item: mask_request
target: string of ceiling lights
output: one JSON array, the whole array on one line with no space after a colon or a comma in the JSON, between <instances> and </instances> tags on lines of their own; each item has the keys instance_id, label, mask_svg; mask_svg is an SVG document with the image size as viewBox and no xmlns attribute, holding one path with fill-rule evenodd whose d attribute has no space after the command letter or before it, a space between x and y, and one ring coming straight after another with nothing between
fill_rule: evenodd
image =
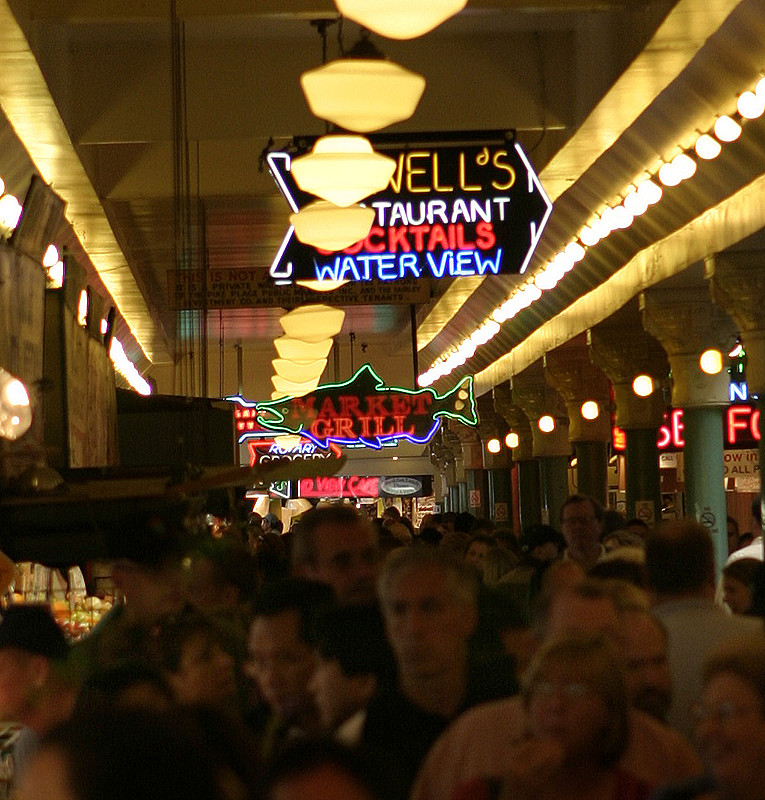
<instances>
[{"instance_id":1,"label":"string of ceiling lights","mask_svg":"<svg viewBox=\"0 0 765 800\"><path fill-rule=\"evenodd\" d=\"M427 3L413 3L409 0L334 0L340 14L362 26L362 37L347 54L301 74L300 83L311 113L342 130L318 138L310 153L291 160L289 169L301 190L318 198L289 216L296 237L303 243L327 251L342 250L367 237L375 219L375 211L360 202L388 186L397 164L393 159L376 152L367 138L361 135L409 118L414 113L426 86L425 78L385 58L369 39L369 30L389 38L408 39L423 35L465 7L467 0L431 0ZM279 357L273 360L272 399L304 396L315 389L324 370L333 337L342 329L345 311L320 304L301 306L283 315L279 321L285 335L274 341ZM309 281L310 289L331 291L347 281ZM317 26L324 39L326 53L326 21ZM290 437L278 437L285 447Z\"/></svg>"},{"instance_id":2,"label":"string of ceiling lights","mask_svg":"<svg viewBox=\"0 0 765 800\"><path fill-rule=\"evenodd\" d=\"M521 286L515 288L491 314L455 347L439 356L418 379L419 386L429 386L462 366L485 344L500 332L502 323L509 320L541 298L544 292L552 290L568 272L583 259L586 253L616 230L626 229L651 206L660 202L663 196L663 187L671 188L695 176L699 161L712 160L721 154L724 145L734 142L740 137L747 121L758 119L765 113L765 77L761 77L754 86L738 95L735 112L718 116L710 130L698 136L692 150L681 149L673 158L663 162L654 173L644 173L629 184L616 202L609 204L585 224L574 239L553 256L531 277Z\"/></svg>"}]
</instances>

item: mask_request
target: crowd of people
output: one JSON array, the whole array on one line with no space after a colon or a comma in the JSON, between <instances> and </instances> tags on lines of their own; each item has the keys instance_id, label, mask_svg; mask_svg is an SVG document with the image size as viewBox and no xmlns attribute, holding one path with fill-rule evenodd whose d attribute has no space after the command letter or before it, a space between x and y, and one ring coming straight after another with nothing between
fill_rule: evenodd
<instances>
[{"instance_id":1,"label":"crowd of people","mask_svg":"<svg viewBox=\"0 0 765 800\"><path fill-rule=\"evenodd\" d=\"M0 718L21 726L13 748L13 794L25 800L186 799L215 800L626 800L701 798L765 800L765 630L755 602L762 558L748 572L732 557L719 586L709 530L690 518L651 527L608 514L590 497L575 495L565 500L558 525L534 525L517 534L466 514L428 515L416 529L394 506L374 520L349 505L326 505L309 510L285 533L278 518L253 516L210 532L176 510L132 515L113 531L119 546L111 571L119 600L89 635L71 644L43 605L10 605L0 623Z\"/></svg>"}]
</instances>

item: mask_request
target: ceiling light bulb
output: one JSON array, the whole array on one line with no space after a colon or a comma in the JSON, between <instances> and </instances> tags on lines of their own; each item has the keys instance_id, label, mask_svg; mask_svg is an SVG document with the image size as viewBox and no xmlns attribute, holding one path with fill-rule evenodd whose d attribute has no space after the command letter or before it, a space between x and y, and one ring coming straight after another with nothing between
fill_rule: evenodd
<instances>
[{"instance_id":1,"label":"ceiling light bulb","mask_svg":"<svg viewBox=\"0 0 765 800\"><path fill-rule=\"evenodd\" d=\"M681 153L673 158L672 163L673 166L677 171L682 181L690 178L695 174L697 166L695 160L685 153Z\"/></svg>"},{"instance_id":2,"label":"ceiling light bulb","mask_svg":"<svg viewBox=\"0 0 765 800\"><path fill-rule=\"evenodd\" d=\"M635 377L632 384L633 392L640 397L648 397L654 392L654 383L652 377L646 374L642 374Z\"/></svg>"},{"instance_id":3,"label":"ceiling light bulb","mask_svg":"<svg viewBox=\"0 0 765 800\"><path fill-rule=\"evenodd\" d=\"M53 266L60 258L58 248L53 244L49 244L42 258L42 265L47 269Z\"/></svg>"},{"instance_id":4,"label":"ceiling light bulb","mask_svg":"<svg viewBox=\"0 0 765 800\"><path fill-rule=\"evenodd\" d=\"M759 95L751 91L746 91L739 96L737 104L737 110L742 117L748 119L757 119L765 113L765 95Z\"/></svg>"},{"instance_id":5,"label":"ceiling light bulb","mask_svg":"<svg viewBox=\"0 0 765 800\"><path fill-rule=\"evenodd\" d=\"M4 192L5 188L5 184L1 176L0 178L0 196L2 196Z\"/></svg>"},{"instance_id":6,"label":"ceiling light bulb","mask_svg":"<svg viewBox=\"0 0 765 800\"><path fill-rule=\"evenodd\" d=\"M548 264L546 268L537 273L534 278L534 282L540 290L545 291L553 289L555 287L562 277L562 272L554 267L553 264Z\"/></svg>"},{"instance_id":7,"label":"ceiling light bulb","mask_svg":"<svg viewBox=\"0 0 765 800\"><path fill-rule=\"evenodd\" d=\"M600 217L596 217L590 224L590 226L596 236L598 241L601 239L605 238L610 234L611 230Z\"/></svg>"},{"instance_id":8,"label":"ceiling light bulb","mask_svg":"<svg viewBox=\"0 0 765 800\"><path fill-rule=\"evenodd\" d=\"M722 147L719 141L708 134L702 134L697 140L695 146L695 150L698 156L705 160L711 160L715 158L720 154Z\"/></svg>"},{"instance_id":9,"label":"ceiling light bulb","mask_svg":"<svg viewBox=\"0 0 765 800\"><path fill-rule=\"evenodd\" d=\"M492 438L487 442L486 447L488 451L493 454L499 453L501 449L501 444L500 440L496 438Z\"/></svg>"},{"instance_id":10,"label":"ceiling light bulb","mask_svg":"<svg viewBox=\"0 0 765 800\"><path fill-rule=\"evenodd\" d=\"M599 416L600 410L598 403L592 400L588 400L583 403L580 409L581 416L585 419L590 421L595 419Z\"/></svg>"},{"instance_id":11,"label":"ceiling light bulb","mask_svg":"<svg viewBox=\"0 0 765 800\"><path fill-rule=\"evenodd\" d=\"M600 236L596 232L591 226L588 225L583 227L579 233L579 238L584 245L588 247L594 246L600 240Z\"/></svg>"},{"instance_id":12,"label":"ceiling light bulb","mask_svg":"<svg viewBox=\"0 0 765 800\"><path fill-rule=\"evenodd\" d=\"M662 184L667 187L673 187L679 184L682 179L679 171L672 162L665 162L658 171L658 177Z\"/></svg>"},{"instance_id":13,"label":"ceiling light bulb","mask_svg":"<svg viewBox=\"0 0 765 800\"><path fill-rule=\"evenodd\" d=\"M636 190L626 196L623 202L623 205L626 211L636 217L642 215L648 209L648 204L645 198Z\"/></svg>"},{"instance_id":14,"label":"ceiling light bulb","mask_svg":"<svg viewBox=\"0 0 765 800\"><path fill-rule=\"evenodd\" d=\"M0 437L10 440L16 440L25 434L31 425L32 419L31 401L25 385L18 379L4 369L0 367Z\"/></svg>"},{"instance_id":15,"label":"ceiling light bulb","mask_svg":"<svg viewBox=\"0 0 765 800\"><path fill-rule=\"evenodd\" d=\"M712 375L719 374L723 368L723 364L722 353L717 348L711 348L704 351L699 358L699 364L702 371L707 374Z\"/></svg>"},{"instance_id":16,"label":"ceiling light bulb","mask_svg":"<svg viewBox=\"0 0 765 800\"><path fill-rule=\"evenodd\" d=\"M15 196L9 194L5 194L0 199L0 230L13 231L16 227L22 212L22 207Z\"/></svg>"},{"instance_id":17,"label":"ceiling light bulb","mask_svg":"<svg viewBox=\"0 0 765 800\"><path fill-rule=\"evenodd\" d=\"M290 222L294 227L297 238L305 244L330 252L344 249L362 240L368 235L374 220L375 210L357 205L343 208L326 201L320 200L303 207L299 212L290 215Z\"/></svg>"},{"instance_id":18,"label":"ceiling light bulb","mask_svg":"<svg viewBox=\"0 0 765 800\"><path fill-rule=\"evenodd\" d=\"M63 261L59 260L47 270L47 285L51 288L60 288L63 286L64 274L64 265Z\"/></svg>"},{"instance_id":19,"label":"ceiling light bulb","mask_svg":"<svg viewBox=\"0 0 765 800\"><path fill-rule=\"evenodd\" d=\"M603 211L600 216L601 221L605 228L609 232L605 235L608 235L616 228L613 207L607 206Z\"/></svg>"},{"instance_id":20,"label":"ceiling light bulb","mask_svg":"<svg viewBox=\"0 0 765 800\"><path fill-rule=\"evenodd\" d=\"M624 205L619 205L614 208L614 218L616 225L614 226L618 229L625 229L631 226L635 216L627 210Z\"/></svg>"},{"instance_id":21,"label":"ceiling light bulb","mask_svg":"<svg viewBox=\"0 0 765 800\"><path fill-rule=\"evenodd\" d=\"M89 309L89 298L87 289L82 289L79 296L77 317L79 325L86 326Z\"/></svg>"},{"instance_id":22,"label":"ceiling light bulb","mask_svg":"<svg viewBox=\"0 0 765 800\"><path fill-rule=\"evenodd\" d=\"M648 179L638 186L637 191L649 206L658 202L661 198L663 194L661 187L652 180Z\"/></svg>"},{"instance_id":23,"label":"ceiling light bulb","mask_svg":"<svg viewBox=\"0 0 765 800\"><path fill-rule=\"evenodd\" d=\"M364 132L374 131L407 119L412 116L425 88L425 78L383 58L365 59L338 59L302 74L300 81L309 106L313 114L348 130Z\"/></svg>"},{"instance_id":24,"label":"ceiling light bulb","mask_svg":"<svg viewBox=\"0 0 765 800\"><path fill-rule=\"evenodd\" d=\"M420 0L416 2L409 0L335 0L335 4L342 15L383 36L395 39L411 39L427 33L464 8L468 0Z\"/></svg>"},{"instance_id":25,"label":"ceiling light bulb","mask_svg":"<svg viewBox=\"0 0 765 800\"><path fill-rule=\"evenodd\" d=\"M505 438L505 443L509 448L513 449L519 446L519 438L518 434L514 432L509 432Z\"/></svg>"},{"instance_id":26,"label":"ceiling light bulb","mask_svg":"<svg viewBox=\"0 0 765 800\"><path fill-rule=\"evenodd\" d=\"M545 415L539 418L538 423L539 430L544 433L552 433L555 429L555 422L554 418L550 415Z\"/></svg>"},{"instance_id":27,"label":"ceiling light bulb","mask_svg":"<svg viewBox=\"0 0 765 800\"><path fill-rule=\"evenodd\" d=\"M576 264L584 258L586 250L577 242L575 241L570 243L564 248L564 252L570 256L574 264Z\"/></svg>"},{"instance_id":28,"label":"ceiling light bulb","mask_svg":"<svg viewBox=\"0 0 765 800\"><path fill-rule=\"evenodd\" d=\"M311 153L292 160L290 169L299 187L304 190L338 206L350 206L386 188L396 168L396 160L375 152L367 139L361 136L343 135L323 136L316 141Z\"/></svg>"},{"instance_id":29,"label":"ceiling light bulb","mask_svg":"<svg viewBox=\"0 0 765 800\"><path fill-rule=\"evenodd\" d=\"M730 117L726 115L722 115L716 121L714 125L714 134L720 141L728 143L738 139L742 131L740 124Z\"/></svg>"}]
</instances>

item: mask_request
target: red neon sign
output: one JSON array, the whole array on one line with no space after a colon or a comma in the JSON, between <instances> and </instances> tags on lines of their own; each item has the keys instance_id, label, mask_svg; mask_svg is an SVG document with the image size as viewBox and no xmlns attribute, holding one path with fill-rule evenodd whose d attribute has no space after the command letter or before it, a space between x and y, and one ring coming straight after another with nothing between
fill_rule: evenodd
<instances>
[{"instance_id":1,"label":"red neon sign","mask_svg":"<svg viewBox=\"0 0 765 800\"><path fill-rule=\"evenodd\" d=\"M359 498L373 498L379 496L379 477L347 476L335 476L333 477L321 477L300 479L298 496L306 498L338 497Z\"/></svg>"}]
</instances>

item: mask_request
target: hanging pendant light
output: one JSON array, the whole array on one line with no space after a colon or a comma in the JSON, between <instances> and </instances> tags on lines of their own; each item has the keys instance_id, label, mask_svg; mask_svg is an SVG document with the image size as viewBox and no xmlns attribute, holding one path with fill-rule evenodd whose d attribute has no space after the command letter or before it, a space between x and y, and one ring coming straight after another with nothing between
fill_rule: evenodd
<instances>
[{"instance_id":1,"label":"hanging pendant light","mask_svg":"<svg viewBox=\"0 0 765 800\"><path fill-rule=\"evenodd\" d=\"M383 36L396 39L410 39L423 35L463 9L467 5L467 0L335 0L335 4L342 15Z\"/></svg>"},{"instance_id":2,"label":"hanging pendant light","mask_svg":"<svg viewBox=\"0 0 765 800\"><path fill-rule=\"evenodd\" d=\"M291 381L300 382L308 381L320 377L324 370L327 363L326 359L311 361L279 359L274 359L271 363L277 375Z\"/></svg>"},{"instance_id":3,"label":"hanging pendant light","mask_svg":"<svg viewBox=\"0 0 765 800\"><path fill-rule=\"evenodd\" d=\"M306 342L321 342L339 333L343 324L345 313L343 309L317 304L301 306L282 316L279 321L281 326L287 335L296 339L299 338Z\"/></svg>"},{"instance_id":4,"label":"hanging pendant light","mask_svg":"<svg viewBox=\"0 0 765 800\"><path fill-rule=\"evenodd\" d=\"M295 361L314 361L320 359L326 359L331 349L333 343L332 339L326 336L319 340L310 342L289 336L282 336L274 340L275 347L280 358Z\"/></svg>"},{"instance_id":5,"label":"hanging pendant light","mask_svg":"<svg viewBox=\"0 0 765 800\"><path fill-rule=\"evenodd\" d=\"M364 36L351 50L346 58L337 59L301 75L300 82L308 104L313 114L347 130L365 132L375 131L411 117L415 110L425 88L425 78L386 59L368 39Z\"/></svg>"},{"instance_id":6,"label":"hanging pendant light","mask_svg":"<svg viewBox=\"0 0 765 800\"><path fill-rule=\"evenodd\" d=\"M319 378L310 381L300 382L290 381L277 375L271 377L271 381L276 391L286 393L291 397L301 397L315 390L318 385Z\"/></svg>"},{"instance_id":7,"label":"hanging pendant light","mask_svg":"<svg viewBox=\"0 0 765 800\"><path fill-rule=\"evenodd\" d=\"M314 291L321 292L329 292L334 291L346 284L349 283L349 280L338 280L327 279L323 280L295 280L295 284Z\"/></svg>"},{"instance_id":8,"label":"hanging pendant light","mask_svg":"<svg viewBox=\"0 0 765 800\"><path fill-rule=\"evenodd\" d=\"M375 152L367 139L361 136L345 135L323 136L316 141L311 153L293 160L290 169L299 187L304 190L338 206L350 206L373 194L383 190L388 185L396 167L396 160Z\"/></svg>"},{"instance_id":9,"label":"hanging pendant light","mask_svg":"<svg viewBox=\"0 0 765 800\"><path fill-rule=\"evenodd\" d=\"M302 243L330 252L344 249L362 240L369 234L375 217L375 210L357 205L342 208L323 200L319 200L304 207L298 212L290 215L290 222L294 226L295 234Z\"/></svg>"}]
</instances>

